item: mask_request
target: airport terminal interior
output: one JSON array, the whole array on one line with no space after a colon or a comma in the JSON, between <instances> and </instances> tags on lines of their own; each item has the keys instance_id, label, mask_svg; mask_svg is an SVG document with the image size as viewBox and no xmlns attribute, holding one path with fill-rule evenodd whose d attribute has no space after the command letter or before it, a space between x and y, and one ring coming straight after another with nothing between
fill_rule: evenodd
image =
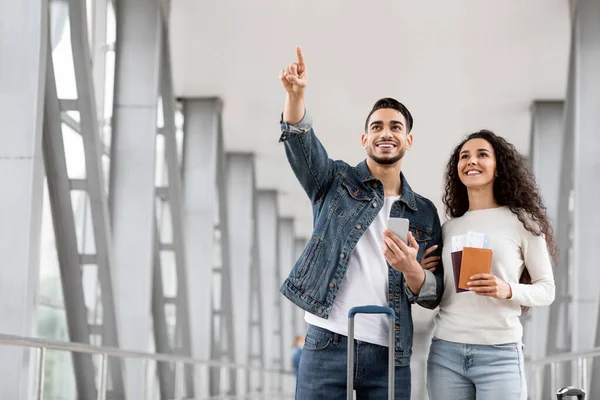
<instances>
[{"instance_id":1,"label":"airport terminal interior","mask_svg":"<svg viewBox=\"0 0 600 400\"><path fill-rule=\"evenodd\" d=\"M600 274L596 252L600 245L600 0L379 0L373 1L343 0L0 0L0 180L3 189L0 198L0 399L90 400L295 399L296 377L292 361L308 328L304 311L281 294L280 288L313 236L314 208L287 161L280 124L286 94L278 77L281 70L297 60L296 46L302 49L307 70L306 104L315 132L332 158L356 165L367 157L360 141L368 112L378 98L393 97L408 106L414 118L413 144L403 159L402 170L413 190L434 203L442 223L448 219L442 202L445 168L453 148L469 133L488 128L515 145L534 173L555 233L560 255L553 266L556 291L554 303L521 314L528 400L554 400L558 389L569 385L585 390L588 399L600 399ZM437 312L413 303L412 400L427 400L427 356Z\"/></svg>"}]
</instances>

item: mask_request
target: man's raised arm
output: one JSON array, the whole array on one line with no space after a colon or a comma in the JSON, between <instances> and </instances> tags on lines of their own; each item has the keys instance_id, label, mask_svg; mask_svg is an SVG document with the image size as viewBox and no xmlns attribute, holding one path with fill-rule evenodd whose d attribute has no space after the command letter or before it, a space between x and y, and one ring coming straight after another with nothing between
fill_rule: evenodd
<instances>
[{"instance_id":1,"label":"man's raised arm","mask_svg":"<svg viewBox=\"0 0 600 400\"><path fill-rule=\"evenodd\" d=\"M289 162L298 180L313 203L321 199L325 194L334 172L335 164L329 157L325 149L314 133L312 126L312 119L305 111L305 99L304 94L307 83L306 73L307 69L301 49L297 47L297 61L289 65L280 71L279 78L286 92L286 96L281 124L282 133L280 139L285 145L286 154Z\"/></svg>"}]
</instances>

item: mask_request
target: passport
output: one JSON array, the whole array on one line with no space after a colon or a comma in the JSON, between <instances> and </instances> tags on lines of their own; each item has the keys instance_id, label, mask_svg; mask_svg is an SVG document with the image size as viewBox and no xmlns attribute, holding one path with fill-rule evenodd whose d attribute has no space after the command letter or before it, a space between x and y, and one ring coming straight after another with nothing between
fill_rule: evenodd
<instances>
[{"instance_id":1,"label":"passport","mask_svg":"<svg viewBox=\"0 0 600 400\"><path fill-rule=\"evenodd\" d=\"M491 273L492 255L492 250L488 249L468 247L463 247L460 267L460 274L457 289L468 289L467 282L469 282L471 276L481 273Z\"/></svg>"},{"instance_id":2,"label":"passport","mask_svg":"<svg viewBox=\"0 0 600 400\"><path fill-rule=\"evenodd\" d=\"M456 293L464 292L468 292L470 290L458 288L458 284L460 279L460 275L462 258L462 251L456 251L451 253L452 266L454 278L454 284Z\"/></svg>"}]
</instances>

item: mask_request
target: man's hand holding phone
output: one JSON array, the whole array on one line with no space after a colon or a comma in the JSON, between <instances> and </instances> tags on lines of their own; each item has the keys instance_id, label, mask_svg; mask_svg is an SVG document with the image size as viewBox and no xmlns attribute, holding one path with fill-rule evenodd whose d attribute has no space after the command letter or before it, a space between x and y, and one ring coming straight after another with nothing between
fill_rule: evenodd
<instances>
[{"instance_id":1,"label":"man's hand holding phone","mask_svg":"<svg viewBox=\"0 0 600 400\"><path fill-rule=\"evenodd\" d=\"M388 219L388 228L383 234L382 250L385 258L392 268L403 273L409 288L414 295L419 293L425 278L425 274L423 269L417 260L417 256L419 247L417 242L408 229L409 223L408 219L394 218ZM403 241L400 237L406 237L407 241Z\"/></svg>"},{"instance_id":2,"label":"man's hand holding phone","mask_svg":"<svg viewBox=\"0 0 600 400\"><path fill-rule=\"evenodd\" d=\"M408 244L389 229L383 232L383 244L382 248L385 258L392 267L397 270L404 273L408 273L417 269L421 269L420 265L417 261L417 256L419 247L416 241L410 232L408 232Z\"/></svg>"}]
</instances>

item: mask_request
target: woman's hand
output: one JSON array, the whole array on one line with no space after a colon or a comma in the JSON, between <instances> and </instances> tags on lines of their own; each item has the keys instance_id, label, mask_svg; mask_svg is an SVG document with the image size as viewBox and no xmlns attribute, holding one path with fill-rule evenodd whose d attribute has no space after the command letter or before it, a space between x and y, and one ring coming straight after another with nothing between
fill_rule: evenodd
<instances>
[{"instance_id":1,"label":"woman's hand","mask_svg":"<svg viewBox=\"0 0 600 400\"><path fill-rule=\"evenodd\" d=\"M434 256L428 257L429 253L430 254L438 248L438 247L439 246L435 245L425 250L421 263L422 268L430 271L433 272L435 271L441 257L437 256Z\"/></svg>"},{"instance_id":2,"label":"woman's hand","mask_svg":"<svg viewBox=\"0 0 600 400\"><path fill-rule=\"evenodd\" d=\"M510 299L512 296L512 291L510 285L494 275L482 273L472 276L467 284L469 286L469 290L474 292L479 295L483 296L492 297L499 299Z\"/></svg>"}]
</instances>

